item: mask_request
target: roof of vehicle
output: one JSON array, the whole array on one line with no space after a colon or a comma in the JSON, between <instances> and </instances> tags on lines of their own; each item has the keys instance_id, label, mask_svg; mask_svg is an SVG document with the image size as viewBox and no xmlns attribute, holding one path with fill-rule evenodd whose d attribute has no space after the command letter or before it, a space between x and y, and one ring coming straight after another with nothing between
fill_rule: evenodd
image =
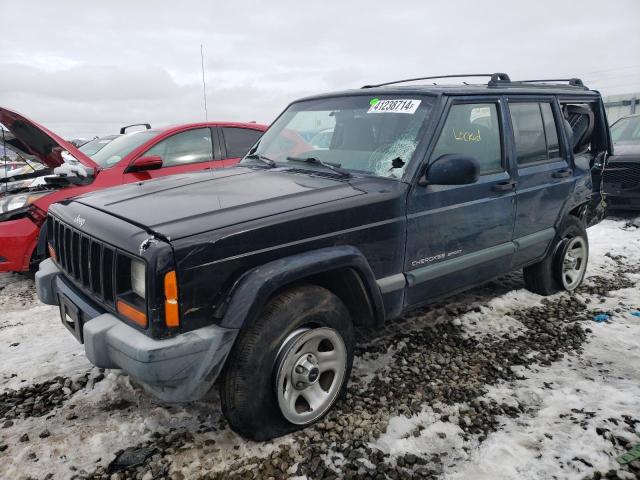
<instances>
[{"instance_id":1,"label":"roof of vehicle","mask_svg":"<svg viewBox=\"0 0 640 480\"><path fill-rule=\"evenodd\" d=\"M174 130L182 130L184 129L221 126L236 127L249 128L263 131L267 129L267 125L260 124L253 122L221 122L218 121L214 122L201 122L178 124L174 124L141 130L136 130L123 134L114 134L93 138L88 143L94 140L99 140L114 139L123 135L129 135L141 132L154 132L158 134Z\"/></svg>"},{"instance_id":2,"label":"roof of vehicle","mask_svg":"<svg viewBox=\"0 0 640 480\"><path fill-rule=\"evenodd\" d=\"M141 131L149 131L161 133L173 130L203 127L214 127L219 126L247 128L259 130L263 131L267 129L267 125L251 122L236 122L214 121L208 122L200 122L179 124L175 124L159 127L155 127L149 130L138 130Z\"/></svg>"},{"instance_id":3,"label":"roof of vehicle","mask_svg":"<svg viewBox=\"0 0 640 480\"><path fill-rule=\"evenodd\" d=\"M366 85L361 88L307 97L300 100L309 100L339 96L356 95L376 96L381 95L403 95L410 94L438 96L451 94L456 95L518 94L541 95L547 94L567 96L600 96L599 92L587 88L579 78L564 79L536 80L527 80L511 81L508 75L501 73L493 74L475 74L438 76L418 78L388 82L376 85ZM401 83L452 78L468 78L471 77L491 77L488 83L477 83L439 84L434 82L418 84L400 85Z\"/></svg>"}]
</instances>

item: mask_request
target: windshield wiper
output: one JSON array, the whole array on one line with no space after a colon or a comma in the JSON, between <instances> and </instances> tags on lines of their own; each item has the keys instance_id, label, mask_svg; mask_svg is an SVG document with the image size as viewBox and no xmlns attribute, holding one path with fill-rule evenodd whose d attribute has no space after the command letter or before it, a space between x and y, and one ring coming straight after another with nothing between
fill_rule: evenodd
<instances>
[{"instance_id":1,"label":"windshield wiper","mask_svg":"<svg viewBox=\"0 0 640 480\"><path fill-rule=\"evenodd\" d=\"M340 168L340 164L334 164L323 161L315 157L297 157L289 156L285 158L289 161L308 163L316 165L322 166L340 174L345 177L351 177L352 175L350 171Z\"/></svg>"},{"instance_id":2,"label":"windshield wiper","mask_svg":"<svg viewBox=\"0 0 640 480\"><path fill-rule=\"evenodd\" d=\"M273 168L277 166L276 165L275 161L261 154L252 153L254 154L249 154L244 157L244 158L249 159L256 159L261 161L269 166L269 168Z\"/></svg>"}]
</instances>

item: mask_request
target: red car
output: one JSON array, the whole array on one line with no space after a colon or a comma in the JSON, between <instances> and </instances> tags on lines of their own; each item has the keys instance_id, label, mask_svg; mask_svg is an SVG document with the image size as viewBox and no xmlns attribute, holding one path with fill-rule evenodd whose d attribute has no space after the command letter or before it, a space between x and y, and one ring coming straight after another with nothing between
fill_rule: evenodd
<instances>
[{"instance_id":1,"label":"red car","mask_svg":"<svg viewBox=\"0 0 640 480\"><path fill-rule=\"evenodd\" d=\"M31 187L0 196L0 271L26 271L46 254L45 229L41 229L49 206L53 203L89 192L121 184L192 171L226 167L235 164L261 136L268 126L252 123L212 122L188 124L140 131L118 137L90 157L47 129L15 112L0 107L0 127L4 126L4 135L0 135L0 141L31 163L40 163L46 167L30 175L47 178L36 178Z\"/></svg>"}]
</instances>

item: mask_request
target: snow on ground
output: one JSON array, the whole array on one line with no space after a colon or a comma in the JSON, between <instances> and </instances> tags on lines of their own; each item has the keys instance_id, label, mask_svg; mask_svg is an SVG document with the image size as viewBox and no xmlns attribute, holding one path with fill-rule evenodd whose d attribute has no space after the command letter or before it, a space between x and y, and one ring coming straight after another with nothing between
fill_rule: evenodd
<instances>
[{"instance_id":1,"label":"snow on ground","mask_svg":"<svg viewBox=\"0 0 640 480\"><path fill-rule=\"evenodd\" d=\"M440 453L443 445L460 453L455 464L448 465L443 476L448 479L503 479L582 478L594 469L605 472L619 468L615 459L621 452L614 449L611 442L597 432L596 428L614 430L624 415L637 418L640 408L640 317L632 315L640 309L640 274L629 274L635 283L635 287L614 291L596 307L601 312L620 310L605 323L593 323L590 327L593 333L581 356L566 358L548 367L539 367L522 371L525 378L516 382L491 387L483 399L528 406L528 413L515 419L501 418L501 428L479 444L475 439L466 442L461 440L462 432L450 423L441 423L428 405L420 415L408 419L401 417L392 419L385 435L378 440L377 446L389 453ZM623 257L626 265L640 264L640 228L623 229L625 222L607 220L589 230L590 248L590 263L587 277L610 275L618 266L615 260L604 253ZM469 312L453 322L461 322L469 336L484 334L500 335L506 332L521 331L527 327L504 313L514 309L539 305L543 298L524 290L515 290L492 300L478 312ZM640 439L623 430L620 434L633 445ZM418 426L424 429L418 439L407 434ZM636 478L628 472L619 472L620 477ZM449 426L446 437L441 438L445 424ZM636 431L640 437L640 425L636 425Z\"/></svg>"},{"instance_id":2,"label":"snow on ground","mask_svg":"<svg viewBox=\"0 0 640 480\"><path fill-rule=\"evenodd\" d=\"M446 479L535 479L556 477L565 478L582 478L594 468L606 472L619 466L614 460L617 455L610 442L596 432L596 427L614 429L616 425L608 419L621 419L622 415L637 416L640 408L640 319L630 314L640 303L640 290L635 287L616 292L609 301L598 305L602 309L615 308L622 304L626 305L622 312L612 317L610 323L594 323L592 337L580 357L563 359L550 367L540 367L526 373L527 379L516 383L493 387L485 397L508 402L511 398L531 408L532 412L515 419L503 419L501 429L487 438L466 462L453 466L447 471ZM632 443L640 440L629 433L621 432ZM588 418L587 427L580 422ZM585 461L594 467L589 468Z\"/></svg>"},{"instance_id":3,"label":"snow on ground","mask_svg":"<svg viewBox=\"0 0 640 480\"><path fill-rule=\"evenodd\" d=\"M91 365L84 354L84 350L80 344L72 341L69 331L58 320L58 309L50 306L38 305L25 310L4 311L0 316L0 356L4 365L0 374L0 387L16 389L27 383L39 382L58 375L69 376L91 369Z\"/></svg>"},{"instance_id":4,"label":"snow on ground","mask_svg":"<svg viewBox=\"0 0 640 480\"><path fill-rule=\"evenodd\" d=\"M632 444L639 441L630 430L619 427L625 415L637 418L640 411L640 318L630 314L640 306L640 274L628 274L635 286L613 291L605 299L589 298L589 309L614 313L608 322L587 324L591 331L581 354L569 355L547 366L536 365L518 370L518 379L489 386L481 399L521 406L521 415L499 417L499 428L484 438L466 435L456 420L467 404L425 404L417 415L391 417L383 435L370 445L388 454L391 463L409 453L418 456L440 455L443 459L441 477L449 479L500 479L583 478L593 472L619 469L614 458L624 452L614 435ZM83 348L60 323L57 308L42 305L35 299L32 279L19 275L0 273L0 396L27 386L51 382L58 376L76 381L85 374L91 379L85 387L66 392L64 400L41 416L14 418L0 427L0 478L44 478L48 473L59 479L94 471L99 466L106 467L119 450L180 431L189 431L192 437L167 450L172 478L195 478L203 472L220 471L248 457L264 458L286 445L297 449L295 437L289 436L267 443L246 442L226 427L216 400L181 406L161 405L117 371L98 372L85 358ZM524 333L528 327L508 313L543 304L543 298L519 288L492 297L472 292L445 305L409 317L408 325L448 321L463 329L463 336L480 340ZM624 220L606 220L589 230L591 251L588 278L609 277L626 265L640 265L640 228L626 227ZM366 353L355 360L354 371L364 386L374 377L388 375L392 358L405 346L400 342L375 355ZM345 461L343 454L331 455L328 449L323 461L336 467ZM459 314L445 313L445 308L461 309ZM622 478L630 472L618 471Z\"/></svg>"}]
</instances>

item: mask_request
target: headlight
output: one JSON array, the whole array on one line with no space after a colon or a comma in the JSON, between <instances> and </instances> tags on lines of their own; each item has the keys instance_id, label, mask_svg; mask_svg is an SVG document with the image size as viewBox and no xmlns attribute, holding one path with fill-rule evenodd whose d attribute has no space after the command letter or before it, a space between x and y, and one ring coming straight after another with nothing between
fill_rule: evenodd
<instances>
[{"instance_id":1,"label":"headlight","mask_svg":"<svg viewBox=\"0 0 640 480\"><path fill-rule=\"evenodd\" d=\"M25 207L29 205L39 198L45 194L26 194L8 195L0 199L0 214L8 213L12 211L18 210Z\"/></svg>"},{"instance_id":2,"label":"headlight","mask_svg":"<svg viewBox=\"0 0 640 480\"><path fill-rule=\"evenodd\" d=\"M133 292L143 299L147 298L146 297L146 269L145 264L141 261L135 260L131 260L131 287Z\"/></svg>"}]
</instances>

